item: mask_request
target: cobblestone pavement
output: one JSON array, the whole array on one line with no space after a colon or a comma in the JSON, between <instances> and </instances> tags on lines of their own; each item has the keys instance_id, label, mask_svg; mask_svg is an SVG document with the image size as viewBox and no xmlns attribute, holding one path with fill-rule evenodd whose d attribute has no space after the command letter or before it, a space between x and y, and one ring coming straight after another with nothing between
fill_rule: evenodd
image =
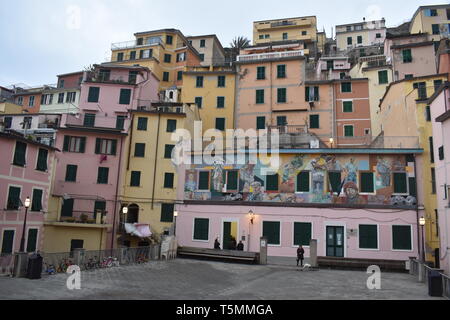
<instances>
[{"instance_id":1,"label":"cobblestone pavement","mask_svg":"<svg viewBox=\"0 0 450 320\"><path fill-rule=\"evenodd\" d=\"M297 300L324 299L421 299L431 299L427 294L427 289L425 285L417 282L414 277L408 274L390 273L381 273L381 290L368 290L365 284L369 275L362 271L341 271L337 270L301 271L295 267L276 265L261 266L257 265L246 265L184 259L177 259L169 261L156 261L141 265L81 272L81 290L68 290L66 286L67 274L46 275L41 279L35 280L0 277L0 299L136 299L167 300Z\"/></svg>"}]
</instances>

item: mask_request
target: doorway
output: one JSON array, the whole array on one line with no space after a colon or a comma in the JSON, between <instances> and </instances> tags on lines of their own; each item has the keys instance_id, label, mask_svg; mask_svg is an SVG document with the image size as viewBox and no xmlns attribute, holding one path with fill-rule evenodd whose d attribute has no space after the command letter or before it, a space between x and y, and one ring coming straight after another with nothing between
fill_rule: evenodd
<instances>
[{"instance_id":1,"label":"doorway","mask_svg":"<svg viewBox=\"0 0 450 320\"><path fill-rule=\"evenodd\" d=\"M344 257L344 226L326 226L326 255L330 257Z\"/></svg>"},{"instance_id":2,"label":"doorway","mask_svg":"<svg viewBox=\"0 0 450 320\"><path fill-rule=\"evenodd\" d=\"M235 249L232 245L232 239L234 238L235 241L237 241L238 231L238 226L237 222L233 222L227 221L228 222L223 222L223 232L222 247L224 250L228 250Z\"/></svg>"}]
</instances>

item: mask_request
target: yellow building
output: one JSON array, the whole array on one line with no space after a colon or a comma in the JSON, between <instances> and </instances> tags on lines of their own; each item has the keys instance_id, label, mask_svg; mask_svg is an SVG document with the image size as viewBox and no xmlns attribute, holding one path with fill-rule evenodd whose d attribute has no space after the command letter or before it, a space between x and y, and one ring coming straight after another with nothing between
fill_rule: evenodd
<instances>
[{"instance_id":1,"label":"yellow building","mask_svg":"<svg viewBox=\"0 0 450 320\"><path fill-rule=\"evenodd\" d=\"M183 72L184 81L182 95L182 101L189 103L195 103L199 108L200 119L202 120L203 132L209 129L225 130L234 128L235 85L236 85L235 79L236 73L231 67L192 67Z\"/></svg>"},{"instance_id":2,"label":"yellow building","mask_svg":"<svg viewBox=\"0 0 450 320\"><path fill-rule=\"evenodd\" d=\"M442 38L449 37L450 11L450 3L445 5L438 5L420 6L414 14L410 24L410 30L409 30L411 34L424 33L428 33L433 41L440 41Z\"/></svg>"},{"instance_id":3,"label":"yellow building","mask_svg":"<svg viewBox=\"0 0 450 320\"><path fill-rule=\"evenodd\" d=\"M0 114L21 114L23 107L14 103L8 102L7 101L3 102L0 101Z\"/></svg>"},{"instance_id":4,"label":"yellow building","mask_svg":"<svg viewBox=\"0 0 450 320\"><path fill-rule=\"evenodd\" d=\"M175 87L179 88L183 85L182 72L186 66L196 66L201 64L201 56L178 29L163 29L153 31L134 33L136 40L118 43L113 43L111 49L112 50L111 61L113 63L128 65L133 65L138 64L142 66L147 67L155 74L160 81L160 91L164 91L170 88Z\"/></svg>"},{"instance_id":5,"label":"yellow building","mask_svg":"<svg viewBox=\"0 0 450 320\"><path fill-rule=\"evenodd\" d=\"M139 246L142 240L138 237L126 233L124 223L137 223L149 226L150 230L156 237L163 232L170 232L174 221L174 206L177 200L177 188L178 184L177 169L172 160L172 152L175 142L171 140L172 132L179 128L186 129L193 133L194 121L198 119L198 111L195 105L191 105L179 103L154 103L151 107L145 110L132 111L132 121L130 133L125 144L126 155L121 172L123 172L123 183L120 187L119 198L121 205L121 211L119 231L119 243L132 247ZM127 207L127 213L124 212L123 207Z\"/></svg>"},{"instance_id":6,"label":"yellow building","mask_svg":"<svg viewBox=\"0 0 450 320\"><path fill-rule=\"evenodd\" d=\"M273 42L292 40L303 41L306 43L317 43L318 39L317 30L317 20L316 16L305 16L307 17L302 17L257 21L253 23L253 41L254 45Z\"/></svg>"},{"instance_id":7,"label":"yellow building","mask_svg":"<svg viewBox=\"0 0 450 320\"><path fill-rule=\"evenodd\" d=\"M416 157L416 172L419 215L426 217L425 234L425 249L427 261L434 261L434 251L439 248L438 223L436 213L437 206L435 176L434 154L429 151L433 149L432 126L430 112L427 102L441 83L447 81L448 74L438 74L393 82L388 86L387 90L380 103L380 118L385 139L385 144L389 142L389 137L396 137L395 141L399 141L398 137L402 137L401 141L402 147L409 148L417 145L424 150L423 154Z\"/></svg>"}]
</instances>

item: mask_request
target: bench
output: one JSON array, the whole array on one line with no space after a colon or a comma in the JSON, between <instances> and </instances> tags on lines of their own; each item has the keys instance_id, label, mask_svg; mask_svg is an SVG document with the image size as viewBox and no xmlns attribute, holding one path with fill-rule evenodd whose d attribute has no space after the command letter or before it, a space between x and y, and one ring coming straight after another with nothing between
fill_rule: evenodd
<instances>
[{"instance_id":1,"label":"bench","mask_svg":"<svg viewBox=\"0 0 450 320\"><path fill-rule=\"evenodd\" d=\"M230 250L223 250L209 249L189 247L178 247L178 255L180 256L196 258L202 258L214 260L218 260L235 261L255 263L259 261L259 253L249 252Z\"/></svg>"}]
</instances>

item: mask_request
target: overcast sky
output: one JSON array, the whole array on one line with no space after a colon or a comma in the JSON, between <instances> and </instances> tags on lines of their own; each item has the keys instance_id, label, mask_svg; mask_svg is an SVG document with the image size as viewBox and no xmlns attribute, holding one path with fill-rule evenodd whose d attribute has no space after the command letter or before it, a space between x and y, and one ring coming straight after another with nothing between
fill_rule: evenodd
<instances>
[{"instance_id":1,"label":"overcast sky","mask_svg":"<svg viewBox=\"0 0 450 320\"><path fill-rule=\"evenodd\" d=\"M433 2L414 0L348 0L344 1L326 0L257 0L226 0L220 1L206 0L23 0L0 0L0 85L7 86L11 84L24 83L31 86L56 83L56 75L82 70L89 64L104 62L110 55L110 43L132 40L135 32L166 28L177 28L187 35L216 34L225 48L233 38L240 35L245 36L252 40L252 21L313 15L317 15L319 31L325 28L328 37L331 33L331 28L339 24L359 22L365 17L370 20L385 17L388 27L396 26L410 19L419 5L443 4L443 1Z\"/></svg>"}]
</instances>

